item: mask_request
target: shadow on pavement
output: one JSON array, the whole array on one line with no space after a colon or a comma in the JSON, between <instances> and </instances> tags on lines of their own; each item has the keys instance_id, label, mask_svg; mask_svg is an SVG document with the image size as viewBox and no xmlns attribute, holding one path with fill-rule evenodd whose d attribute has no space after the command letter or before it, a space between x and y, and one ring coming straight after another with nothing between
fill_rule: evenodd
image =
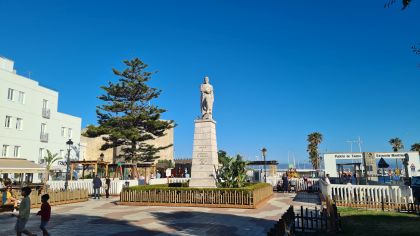
<instances>
[{"instance_id":1,"label":"shadow on pavement","mask_svg":"<svg viewBox=\"0 0 420 236\"><path fill-rule=\"evenodd\" d=\"M61 214L56 214L52 216L51 220L47 226L47 230L53 235L65 236L67 235L76 236L108 235L116 236L133 235L157 235L163 233L159 231L148 230L138 226L130 224L130 222L125 220L116 220L103 217L82 215L78 214L65 215ZM16 218L11 216L10 214L0 214L0 235L3 236L16 235L14 229ZM39 228L40 218L33 214L32 213L26 227L29 231L38 235L43 235Z\"/></svg>"},{"instance_id":2,"label":"shadow on pavement","mask_svg":"<svg viewBox=\"0 0 420 236\"><path fill-rule=\"evenodd\" d=\"M298 192L294 198L293 197L293 202L307 203L310 204L321 204L320 197L319 199L319 195L320 194L316 193Z\"/></svg>"},{"instance_id":3,"label":"shadow on pavement","mask_svg":"<svg viewBox=\"0 0 420 236\"><path fill-rule=\"evenodd\" d=\"M150 216L148 222L142 222L142 220L112 219L100 216L95 216L61 212L57 214L53 214L47 228L52 235L66 236L103 235L121 236L128 235L169 235L173 234L182 235L198 235L202 236L207 235L221 236L236 235L266 235L267 231L275 224L275 221L271 220L235 214L246 214L246 210L239 213L237 209L221 209L220 212L206 212L190 211L183 209L171 208L175 211L164 212L158 211L149 212ZM0 236L16 235L14 229L16 218L4 213L0 214ZM43 235L39 228L40 218L32 213L29 221L26 228L37 235ZM154 230L145 229L142 225L151 223L157 226ZM262 215L266 210L261 210ZM141 212L141 207L137 209ZM154 222L149 220L154 218ZM159 225L162 226L160 230Z\"/></svg>"},{"instance_id":4,"label":"shadow on pavement","mask_svg":"<svg viewBox=\"0 0 420 236\"><path fill-rule=\"evenodd\" d=\"M184 211L178 211L174 212L152 212L151 214L163 224L179 233L190 235L207 235L211 236L244 235L266 235L268 231L275 223L275 221L251 217L229 214L224 214L204 212Z\"/></svg>"}]
</instances>

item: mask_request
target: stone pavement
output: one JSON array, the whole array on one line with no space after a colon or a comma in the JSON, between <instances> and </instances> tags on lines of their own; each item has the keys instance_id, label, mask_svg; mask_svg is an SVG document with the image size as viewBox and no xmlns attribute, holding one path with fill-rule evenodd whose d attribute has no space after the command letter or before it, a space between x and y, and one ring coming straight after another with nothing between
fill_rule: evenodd
<instances>
[{"instance_id":1,"label":"stone pavement","mask_svg":"<svg viewBox=\"0 0 420 236\"><path fill-rule=\"evenodd\" d=\"M114 204L119 198L92 200L85 202L52 207L52 217L47 228L52 235L81 235L181 235L264 235L274 224L291 204L297 207L301 205L310 206L317 204L313 195L296 196L293 194L275 193L273 197L264 205L257 209L200 208L196 207L124 206ZM15 218L10 216L10 213L0 213L0 236L15 235L14 230ZM33 209L27 227L31 232L43 235L39 228L40 219L35 215L38 209Z\"/></svg>"}]
</instances>

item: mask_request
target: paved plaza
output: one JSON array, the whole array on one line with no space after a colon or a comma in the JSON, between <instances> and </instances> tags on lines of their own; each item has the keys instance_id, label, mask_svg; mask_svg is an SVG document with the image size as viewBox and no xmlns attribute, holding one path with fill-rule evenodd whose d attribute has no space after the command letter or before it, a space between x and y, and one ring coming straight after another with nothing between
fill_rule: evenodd
<instances>
[{"instance_id":1,"label":"paved plaza","mask_svg":"<svg viewBox=\"0 0 420 236\"><path fill-rule=\"evenodd\" d=\"M92 200L85 202L52 207L52 218L48 226L49 231L53 235L165 235L265 235L287 208L289 204L311 206L317 204L317 197L313 195L301 194L297 196L290 194L276 193L269 201L258 209L230 209L187 207L167 207L153 206L149 207L139 206L122 206L115 203L119 198ZM10 216L10 213L0 213L0 236L14 235L15 218ZM38 235L43 235L38 227L40 219L35 215L38 209L33 209L27 228Z\"/></svg>"}]
</instances>

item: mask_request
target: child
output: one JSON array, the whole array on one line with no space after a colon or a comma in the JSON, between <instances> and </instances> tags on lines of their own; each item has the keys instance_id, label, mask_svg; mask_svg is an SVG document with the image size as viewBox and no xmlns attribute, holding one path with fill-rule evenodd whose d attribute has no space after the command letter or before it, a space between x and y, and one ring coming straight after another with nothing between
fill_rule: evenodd
<instances>
[{"instance_id":1,"label":"child","mask_svg":"<svg viewBox=\"0 0 420 236\"><path fill-rule=\"evenodd\" d=\"M29 196L32 190L28 187L23 187L21 191L23 192L21 193L24 198L23 198L19 207L19 215L17 216L17 220L15 228L16 230L17 236L21 236L23 234L21 233L28 235L35 235L26 230L25 227L30 215L30 208L31 204Z\"/></svg>"},{"instance_id":2,"label":"child","mask_svg":"<svg viewBox=\"0 0 420 236\"><path fill-rule=\"evenodd\" d=\"M41 216L41 220L40 229L42 230L43 234L43 236L48 236L49 234L45 227L47 227L46 226L50 219L51 212L51 208L48 202L49 198L49 194L45 194L41 196L41 203L42 201L41 210L36 214Z\"/></svg>"},{"instance_id":3,"label":"child","mask_svg":"<svg viewBox=\"0 0 420 236\"><path fill-rule=\"evenodd\" d=\"M6 192L6 203L11 204L15 205L14 206L13 211L13 213L15 213L18 206L19 205L17 204L21 202L16 198L15 198L13 193L12 188L11 186L8 186Z\"/></svg>"}]
</instances>

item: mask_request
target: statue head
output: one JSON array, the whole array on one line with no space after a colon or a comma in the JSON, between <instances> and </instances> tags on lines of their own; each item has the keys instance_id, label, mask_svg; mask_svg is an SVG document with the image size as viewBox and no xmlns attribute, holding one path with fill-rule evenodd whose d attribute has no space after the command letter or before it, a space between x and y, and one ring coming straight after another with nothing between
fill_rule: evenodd
<instances>
[{"instance_id":1,"label":"statue head","mask_svg":"<svg viewBox=\"0 0 420 236\"><path fill-rule=\"evenodd\" d=\"M208 76L205 76L204 79L204 84L209 84L209 80Z\"/></svg>"}]
</instances>

